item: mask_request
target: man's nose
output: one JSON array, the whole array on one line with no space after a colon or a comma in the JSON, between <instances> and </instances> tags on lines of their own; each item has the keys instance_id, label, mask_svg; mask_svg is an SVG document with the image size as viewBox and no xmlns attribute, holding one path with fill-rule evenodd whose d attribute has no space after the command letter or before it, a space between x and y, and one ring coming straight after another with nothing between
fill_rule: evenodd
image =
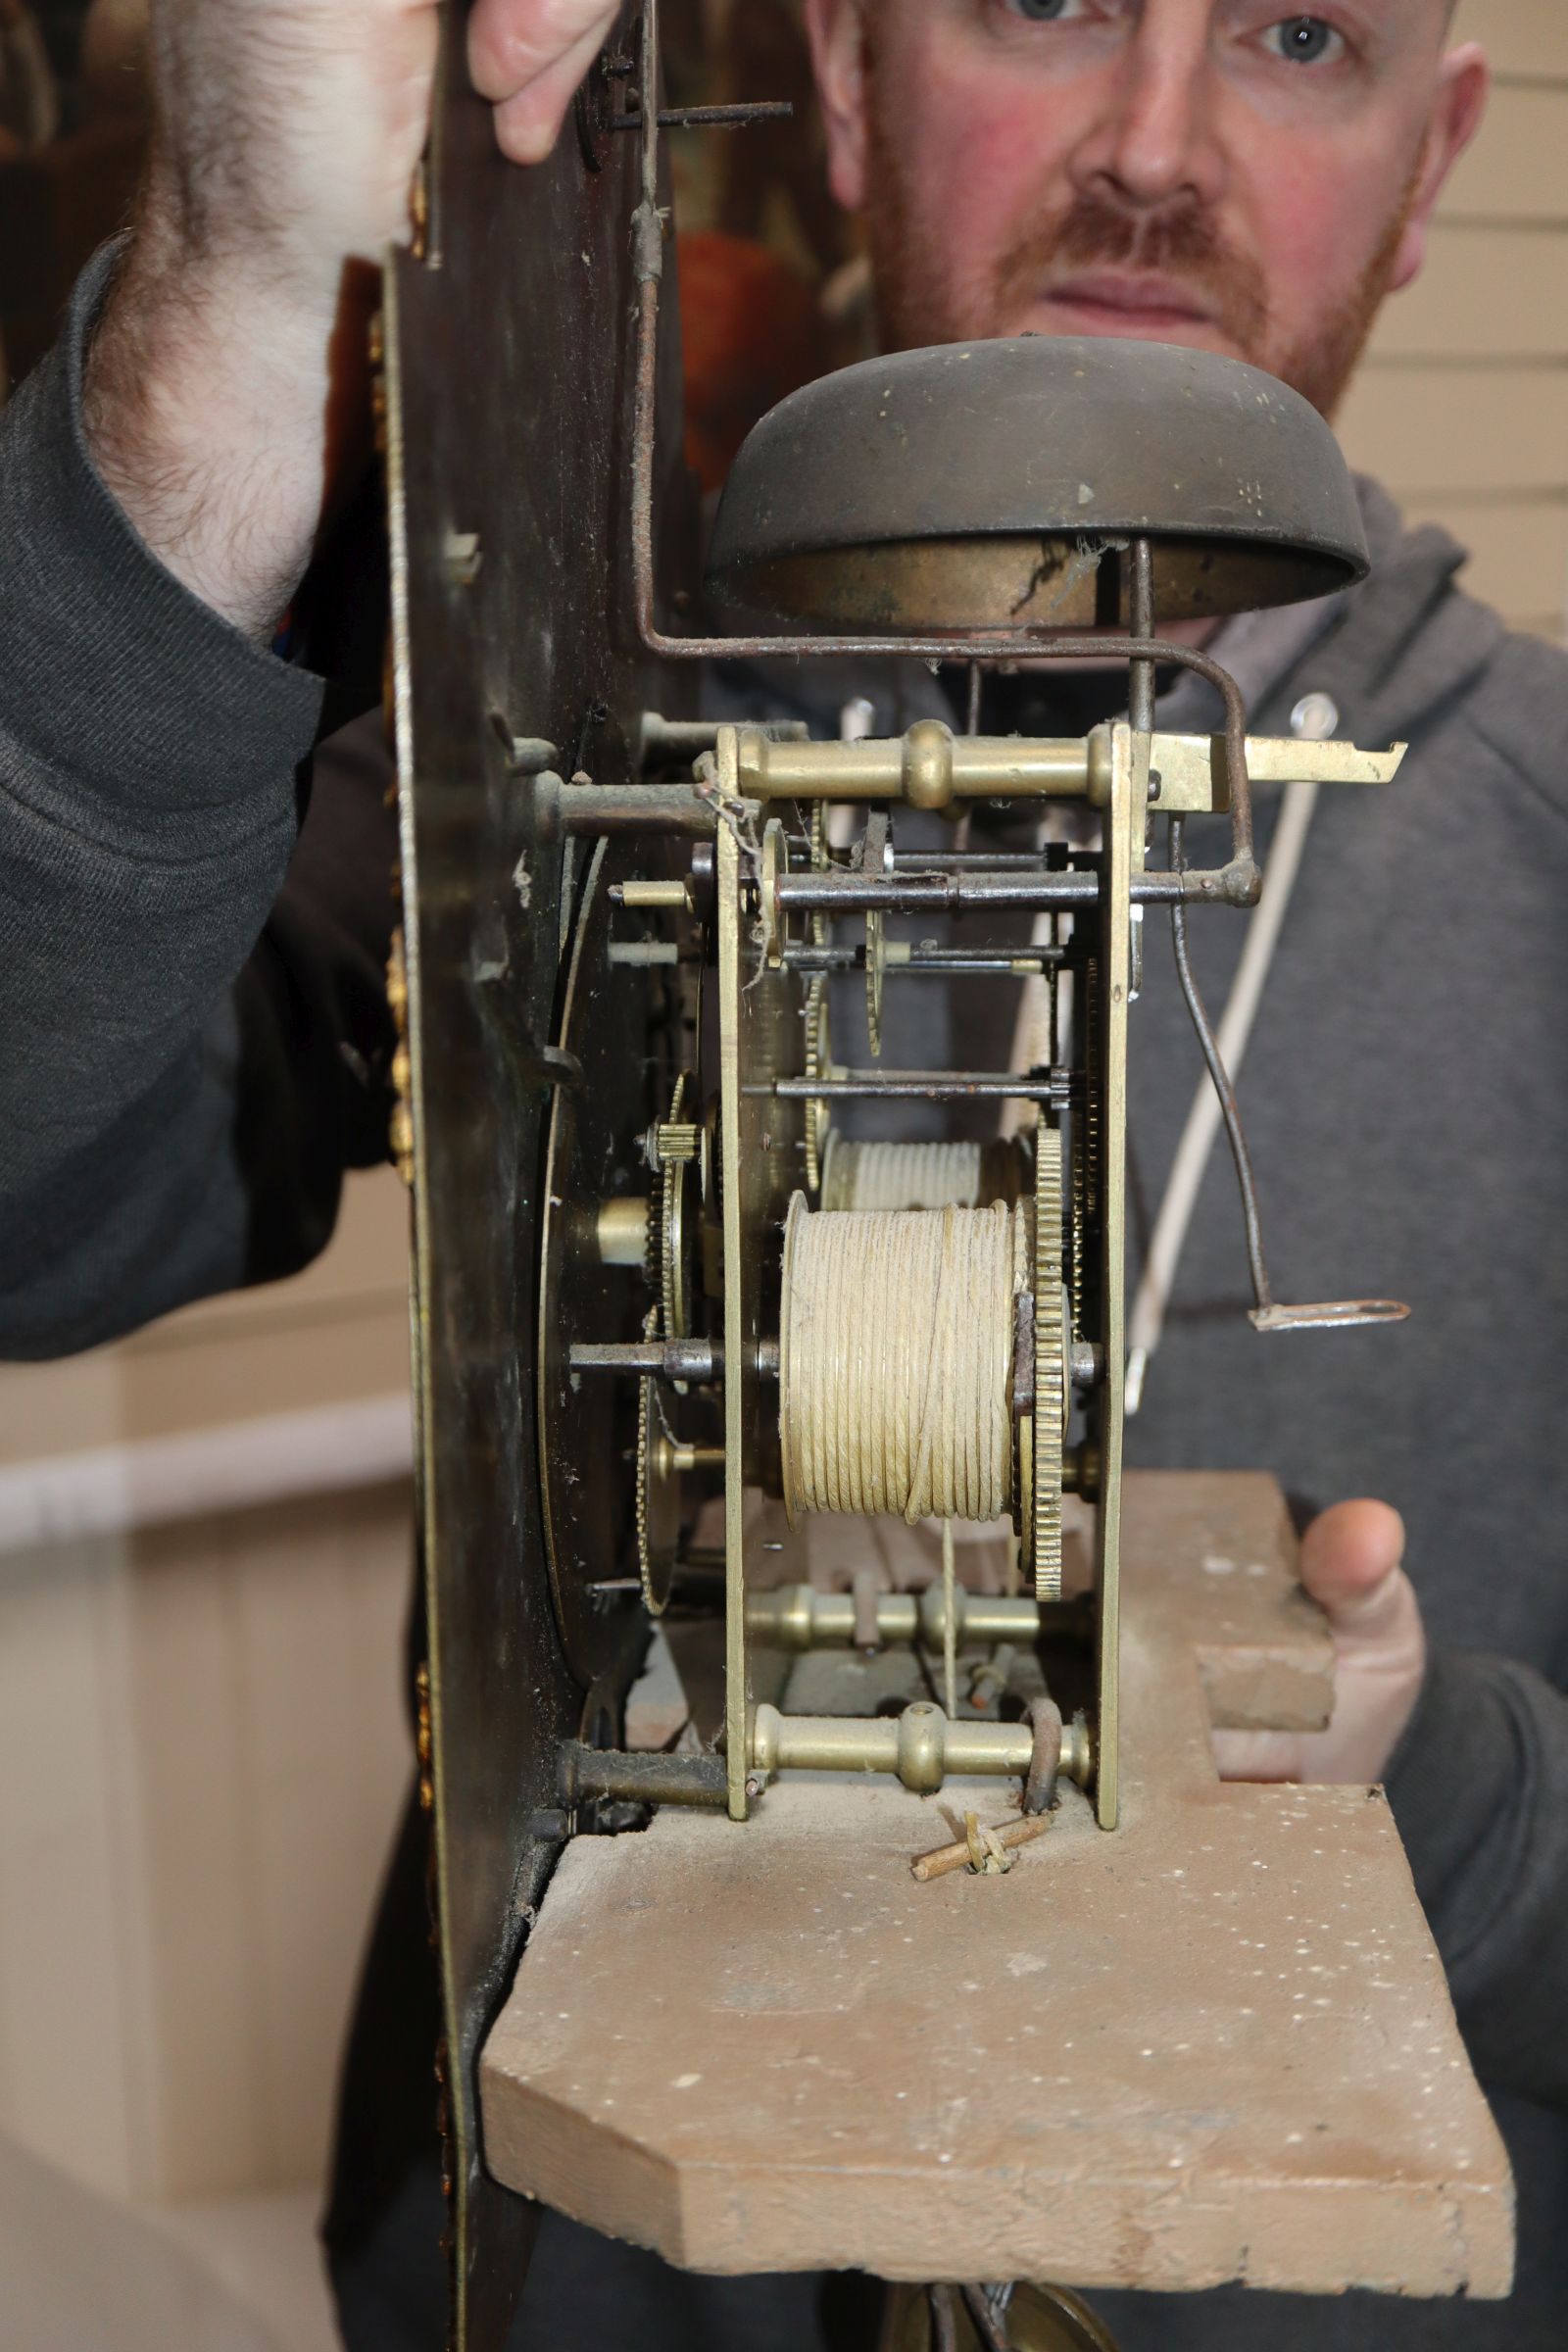
<instances>
[{"instance_id":1,"label":"man's nose","mask_svg":"<svg viewBox=\"0 0 1568 2352\"><path fill-rule=\"evenodd\" d=\"M1218 85L1211 52L1210 8L1188 0L1154 1L1144 9L1109 74L1071 161L1076 183L1140 208L1155 208L1183 196L1212 205L1223 191L1228 172L1218 119Z\"/></svg>"}]
</instances>

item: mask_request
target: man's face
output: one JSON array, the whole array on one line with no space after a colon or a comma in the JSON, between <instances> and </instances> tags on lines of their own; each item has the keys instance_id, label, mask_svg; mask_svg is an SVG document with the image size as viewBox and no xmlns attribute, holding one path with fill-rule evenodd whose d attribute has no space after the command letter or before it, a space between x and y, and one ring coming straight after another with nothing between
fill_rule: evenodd
<instances>
[{"instance_id":1,"label":"man's face","mask_svg":"<svg viewBox=\"0 0 1568 2352\"><path fill-rule=\"evenodd\" d=\"M1026 332L1121 335L1195 345L1245 358L1290 382L1332 415L1384 294L1416 275L1432 206L1484 107L1487 69L1474 49L1444 54L1449 0L1321 0L1311 14L1282 14L1281 0L808 0L828 123L833 183L841 201L865 215L883 341L894 348Z\"/></svg>"}]
</instances>

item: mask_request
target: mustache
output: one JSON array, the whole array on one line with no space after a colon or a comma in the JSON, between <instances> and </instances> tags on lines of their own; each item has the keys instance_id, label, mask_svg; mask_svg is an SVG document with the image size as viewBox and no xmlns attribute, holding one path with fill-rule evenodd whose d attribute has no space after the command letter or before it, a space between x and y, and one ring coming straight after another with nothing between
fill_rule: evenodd
<instances>
[{"instance_id":1,"label":"mustache","mask_svg":"<svg viewBox=\"0 0 1568 2352\"><path fill-rule=\"evenodd\" d=\"M1241 351L1251 353L1264 347L1270 313L1261 268L1230 247L1200 201L1185 200L1151 213L1135 213L1110 198L1084 192L1054 217L1038 221L1001 264L995 291L1001 317L1066 274L1096 268L1135 269L1160 274L1189 286Z\"/></svg>"}]
</instances>

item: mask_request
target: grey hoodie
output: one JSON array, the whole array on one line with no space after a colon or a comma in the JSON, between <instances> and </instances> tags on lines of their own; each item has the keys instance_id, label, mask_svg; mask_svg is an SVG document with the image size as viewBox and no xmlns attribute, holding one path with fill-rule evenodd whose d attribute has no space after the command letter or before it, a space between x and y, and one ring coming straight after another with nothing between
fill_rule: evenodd
<instances>
[{"instance_id":1,"label":"grey hoodie","mask_svg":"<svg viewBox=\"0 0 1568 2352\"><path fill-rule=\"evenodd\" d=\"M1280 729L1304 692L1332 695L1348 737L1413 746L1403 781L1386 794L1331 793L1320 808L1242 1087L1281 1297L1400 1296L1416 1309L1409 1326L1365 1335L1259 1340L1246 1323L1239 1220L1227 1166L1211 1167L1131 1450L1137 1463L1273 1468L1303 1505L1376 1493L1403 1510L1434 1654L1421 1705L1391 1771L1390 1793L1469 2042L1513 2149L1521 2196L1520 2288L1506 2307L1219 2297L1104 2300L1128 2346L1410 2346L1558 2351L1568 2342L1568 1280L1559 1158L1568 1148L1568 1049L1557 997L1568 881L1568 657L1506 633L1454 585L1462 554L1441 531L1405 533L1386 498L1365 492L1375 572L1318 630L1290 621L1239 629L1224 648L1255 694L1254 723ZM281 881L319 688L247 647L158 569L91 472L76 423L76 352L101 289L101 268L84 280L67 341L0 420L0 932L9 1008L0 1040L0 1349L37 1355L88 1343L203 1291L301 1262L329 1231L342 1163L379 1149L384 1010L368 1002L387 892L342 916L387 835L363 763L318 802L260 950L256 937ZM1147 1201L1156 1201L1198 1075L1190 1034L1152 920L1149 987L1134 1019L1133 1159ZM1195 956L1216 1005L1242 944L1239 917L1195 916ZM900 724L932 691L919 671L888 684ZM1187 687L1161 720L1207 723ZM818 679L790 688L820 714Z\"/></svg>"}]
</instances>

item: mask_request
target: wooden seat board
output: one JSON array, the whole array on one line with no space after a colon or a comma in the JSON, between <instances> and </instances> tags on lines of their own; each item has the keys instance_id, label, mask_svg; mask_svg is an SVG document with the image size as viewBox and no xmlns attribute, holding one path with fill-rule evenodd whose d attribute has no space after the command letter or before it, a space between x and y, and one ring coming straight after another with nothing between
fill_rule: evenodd
<instances>
[{"instance_id":1,"label":"wooden seat board","mask_svg":"<svg viewBox=\"0 0 1568 2352\"><path fill-rule=\"evenodd\" d=\"M1124 1825L1102 1835L1077 1791L1006 1877L913 1882L909 1859L949 1838L944 1805L1003 1819L1004 1792L993 1782L923 1800L885 1781L782 1781L748 1825L666 1809L645 1835L575 1841L565 1852L481 2067L486 2161L503 2182L688 2268L716 2273L857 2267L893 2279L1040 2278L1080 2285L1190 2290L1234 2280L1285 2290L1502 2295L1511 2279L1513 2196L1504 2150L1464 2056L1444 1979L1386 1800L1375 1788L1220 1786L1209 1757L1209 1722L1307 1725L1324 1718L1329 1647L1292 1579L1290 1531L1271 1480L1160 1474L1131 1480L1124 1530Z\"/></svg>"}]
</instances>

